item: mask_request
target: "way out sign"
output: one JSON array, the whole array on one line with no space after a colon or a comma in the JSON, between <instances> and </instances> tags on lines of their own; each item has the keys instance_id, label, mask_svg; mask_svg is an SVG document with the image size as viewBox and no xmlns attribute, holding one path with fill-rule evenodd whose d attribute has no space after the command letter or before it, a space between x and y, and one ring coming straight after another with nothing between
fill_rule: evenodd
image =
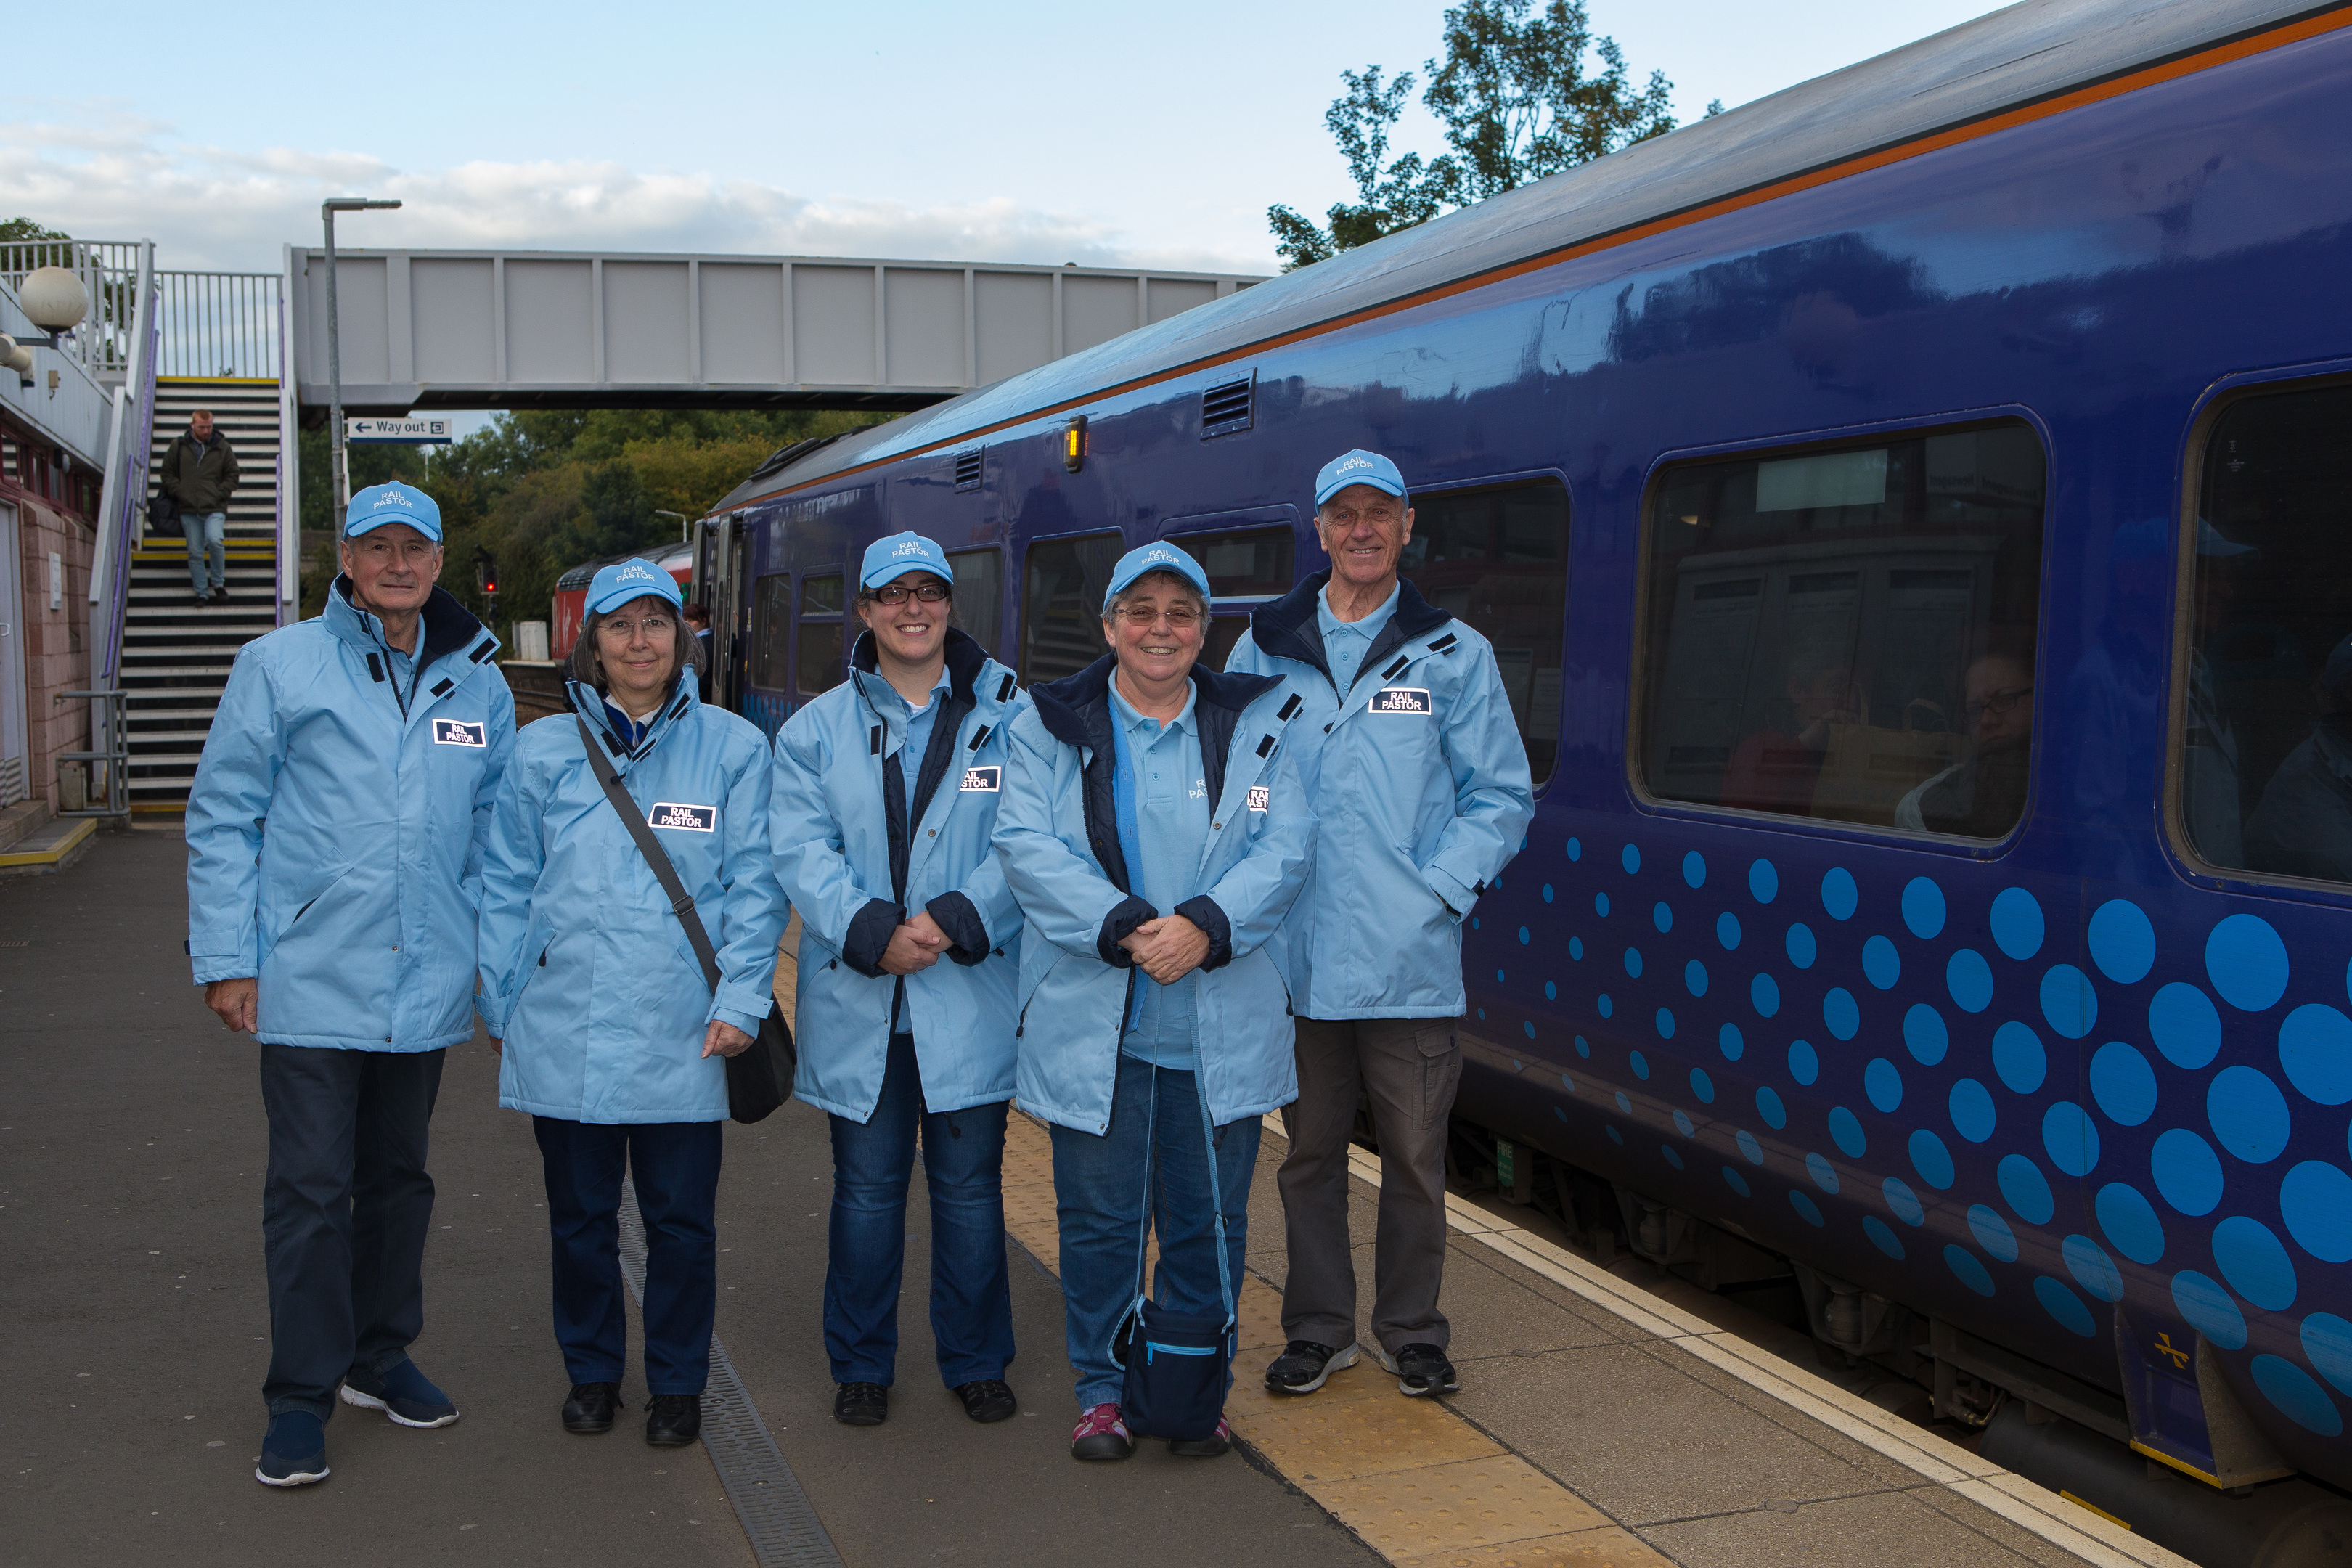
<instances>
[{"instance_id":1,"label":"way out sign","mask_svg":"<svg viewBox=\"0 0 2352 1568\"><path fill-rule=\"evenodd\" d=\"M346 418L346 441L354 444L450 444L454 439L454 419L445 417L367 418L354 417Z\"/></svg>"}]
</instances>

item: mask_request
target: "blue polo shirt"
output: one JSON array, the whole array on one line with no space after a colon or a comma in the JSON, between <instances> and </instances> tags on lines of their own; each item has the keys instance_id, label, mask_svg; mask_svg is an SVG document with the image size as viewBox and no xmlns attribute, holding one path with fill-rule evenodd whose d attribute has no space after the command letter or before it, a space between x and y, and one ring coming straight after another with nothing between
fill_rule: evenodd
<instances>
[{"instance_id":1,"label":"blue polo shirt","mask_svg":"<svg viewBox=\"0 0 2352 1568\"><path fill-rule=\"evenodd\" d=\"M1341 622L1330 609L1328 589L1316 595L1317 615L1327 662L1344 706L1366 653L1391 616L1399 600L1399 588L1393 588L1384 602L1363 618L1354 622Z\"/></svg>"},{"instance_id":2,"label":"blue polo shirt","mask_svg":"<svg viewBox=\"0 0 2352 1568\"><path fill-rule=\"evenodd\" d=\"M1168 723L1139 715L1122 697L1114 678L1110 690L1115 748L1114 798L1120 847L1128 868L1131 891L1163 916L1202 889L1194 884L1212 821L1196 718L1197 690L1189 691L1182 711ZM1133 998L1120 1046L1121 1053L1187 1072L1195 1068L1195 996L1197 971L1165 987L1138 969L1134 973Z\"/></svg>"}]
</instances>

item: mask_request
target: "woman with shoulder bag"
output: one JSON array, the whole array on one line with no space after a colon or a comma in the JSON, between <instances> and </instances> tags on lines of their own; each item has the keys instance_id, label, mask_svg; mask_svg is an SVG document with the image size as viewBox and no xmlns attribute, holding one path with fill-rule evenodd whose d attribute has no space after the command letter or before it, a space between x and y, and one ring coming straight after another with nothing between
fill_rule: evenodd
<instances>
[{"instance_id":1,"label":"woman with shoulder bag","mask_svg":"<svg viewBox=\"0 0 2352 1568\"><path fill-rule=\"evenodd\" d=\"M763 736L750 721L698 701L698 646L679 616L680 595L669 574L635 558L601 569L593 579L567 684L572 711L540 720L521 731L497 804L482 869L478 1011L501 1046L500 1105L530 1113L542 1160L552 1241L555 1331L572 1382L561 1419L572 1433L610 1431L618 1406L626 1337L616 1224L625 1171L633 1180L648 1245L643 1310L649 1445L681 1446L697 1440L715 1311L715 1201L729 1098L725 1059L751 1046L772 1003L773 969L788 910L775 878L768 835L772 770ZM604 781L610 773L673 868L715 952L719 979L715 991L657 874Z\"/></svg>"},{"instance_id":2,"label":"woman with shoulder bag","mask_svg":"<svg viewBox=\"0 0 2352 1568\"><path fill-rule=\"evenodd\" d=\"M772 832L782 882L803 920L796 997L797 1097L829 1112L835 1170L824 1313L838 1420L856 1426L881 1424L894 1376L908 1189L919 1131L930 1204L930 1310L940 1374L974 1422L1002 1422L1018 1408L1003 1373L1014 1352L1002 1195L1002 1157L1013 1081L1013 993L1021 919L990 846L997 815L1014 676L951 625L953 570L934 541L908 531L877 541L865 552L855 608L866 629L852 648L850 679L800 709L777 733Z\"/></svg>"},{"instance_id":3,"label":"woman with shoulder bag","mask_svg":"<svg viewBox=\"0 0 2352 1568\"><path fill-rule=\"evenodd\" d=\"M1189 553L1162 542L1128 552L1112 571L1101 625L1113 652L1078 674L1033 689L1016 719L994 844L1027 922L1021 956L1018 1083L1021 1106L1051 1124L1069 1352L1081 1414L1070 1447L1076 1459L1125 1459L1138 1436L1163 1436L1176 1455L1223 1454L1231 1437L1223 1416L1261 1116L1297 1098L1286 983L1264 946L1304 883L1314 823L1283 733L1297 705L1276 678L1225 675L1196 666L1208 618L1209 581ZM1144 1242L1156 1228L1161 1253L1150 1300L1143 1300Z\"/></svg>"}]
</instances>

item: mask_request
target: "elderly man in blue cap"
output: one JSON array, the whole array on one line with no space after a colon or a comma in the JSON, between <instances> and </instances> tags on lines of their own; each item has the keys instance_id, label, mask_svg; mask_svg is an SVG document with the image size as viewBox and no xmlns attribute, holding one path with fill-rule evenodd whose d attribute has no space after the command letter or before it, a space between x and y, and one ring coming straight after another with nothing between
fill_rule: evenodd
<instances>
[{"instance_id":1,"label":"elderly man in blue cap","mask_svg":"<svg viewBox=\"0 0 2352 1568\"><path fill-rule=\"evenodd\" d=\"M1465 1011L1461 930L1475 901L1517 851L1532 814L1530 771L1492 648L1480 633L1425 600L1398 574L1414 520L1402 473L1385 455L1353 449L1327 463L1316 480L1316 531L1332 565L1258 612L1227 659L1228 672L1282 676L1303 710L1293 718L1300 772L1319 822L1308 880L1278 936L1296 1019L1298 1100L1284 1112L1291 1146L1278 1176L1286 1223L1286 1352L1270 1364L1266 1385L1276 1394L1307 1394L1356 1359L1357 1294L1348 1222L1348 1141L1360 1097L1369 1100L1382 1163L1371 1322L1377 1355L1407 1396L1453 1393L1458 1385L1439 1299L1445 1250L1444 1147L1462 1062L1454 1023Z\"/></svg>"},{"instance_id":2,"label":"elderly man in blue cap","mask_svg":"<svg viewBox=\"0 0 2352 1568\"><path fill-rule=\"evenodd\" d=\"M435 1194L425 1166L429 1123L447 1047L471 1038L479 863L496 789L513 744L513 699L492 659L499 641L436 582L444 564L439 509L425 492L394 481L353 496L323 616L277 629L239 651L212 725L186 807L191 960L206 1004L230 1029L256 1034L270 1147L262 1206L273 1348L263 1392L270 1417L256 1477L268 1486L295 1487L327 1476L323 1426L337 1401L382 1411L397 1426L434 1428L457 1420L457 1407L406 1355L423 1325L421 1265Z\"/></svg>"}]
</instances>

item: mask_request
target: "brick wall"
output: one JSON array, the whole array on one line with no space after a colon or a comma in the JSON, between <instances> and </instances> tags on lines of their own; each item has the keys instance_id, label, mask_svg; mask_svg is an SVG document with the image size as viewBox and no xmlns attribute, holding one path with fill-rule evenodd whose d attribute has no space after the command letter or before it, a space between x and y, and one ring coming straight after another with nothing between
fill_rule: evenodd
<instances>
[{"instance_id":1,"label":"brick wall","mask_svg":"<svg viewBox=\"0 0 2352 1568\"><path fill-rule=\"evenodd\" d=\"M89 749L89 703L53 701L56 691L88 689L91 671L88 595L95 535L89 524L17 487L0 483L0 502L13 502L17 509L22 602L16 616L26 668L27 724L26 787L32 798L54 800L57 752ZM63 571L62 605L50 609L50 554L59 555Z\"/></svg>"}]
</instances>

